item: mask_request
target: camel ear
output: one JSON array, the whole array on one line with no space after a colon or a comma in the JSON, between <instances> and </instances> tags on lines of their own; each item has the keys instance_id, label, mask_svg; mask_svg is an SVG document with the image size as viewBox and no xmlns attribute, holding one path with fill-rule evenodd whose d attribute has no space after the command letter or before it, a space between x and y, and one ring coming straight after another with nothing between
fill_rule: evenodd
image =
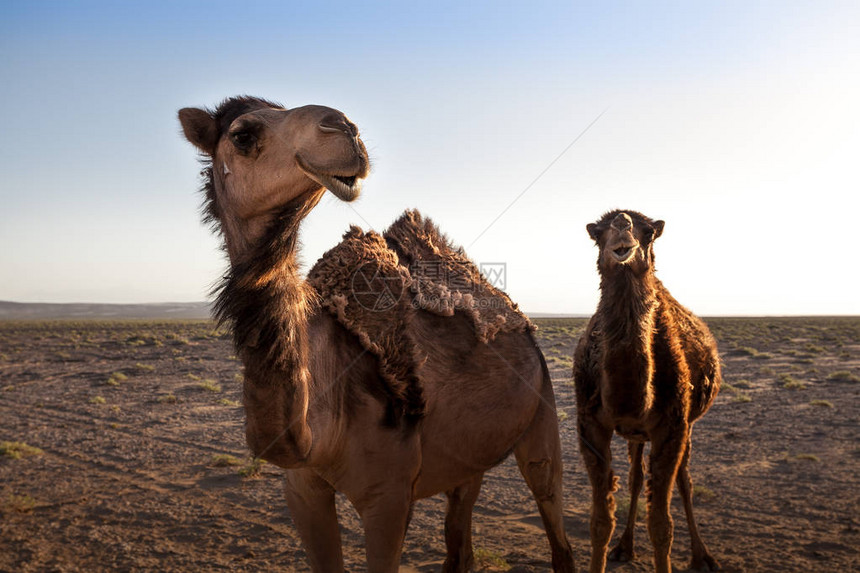
<instances>
[{"instance_id":1,"label":"camel ear","mask_svg":"<svg viewBox=\"0 0 860 573\"><path fill-rule=\"evenodd\" d=\"M586 227L588 233L591 239L598 243L601 234L602 234L603 229L600 228L598 224L594 223L589 223Z\"/></svg>"},{"instance_id":2,"label":"camel ear","mask_svg":"<svg viewBox=\"0 0 860 573\"><path fill-rule=\"evenodd\" d=\"M215 150L219 136L217 123L214 117L208 112L202 109L189 107L181 109L178 113L179 120L181 124L186 138L200 150L212 156Z\"/></svg>"},{"instance_id":3,"label":"camel ear","mask_svg":"<svg viewBox=\"0 0 860 573\"><path fill-rule=\"evenodd\" d=\"M655 239L661 236L664 229L665 223L663 220L658 220L652 223L654 230L654 239Z\"/></svg>"}]
</instances>

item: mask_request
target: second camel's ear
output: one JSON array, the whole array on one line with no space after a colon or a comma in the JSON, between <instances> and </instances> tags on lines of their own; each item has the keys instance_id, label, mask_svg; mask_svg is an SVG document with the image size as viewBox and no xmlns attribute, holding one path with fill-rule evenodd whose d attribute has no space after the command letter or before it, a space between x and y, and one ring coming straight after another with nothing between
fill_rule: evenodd
<instances>
[{"instance_id":1,"label":"second camel's ear","mask_svg":"<svg viewBox=\"0 0 860 573\"><path fill-rule=\"evenodd\" d=\"M664 229L665 223L663 220L658 220L653 222L654 232L654 240L662 235Z\"/></svg>"},{"instance_id":2,"label":"second camel's ear","mask_svg":"<svg viewBox=\"0 0 860 573\"><path fill-rule=\"evenodd\" d=\"M597 223L591 223L586 226L586 228L590 238L596 242L598 242L603 231L603 230Z\"/></svg>"},{"instance_id":3,"label":"second camel's ear","mask_svg":"<svg viewBox=\"0 0 860 573\"><path fill-rule=\"evenodd\" d=\"M203 109L190 107L179 110L178 115L181 124L186 138L194 145L203 152L213 157L219 136L217 123L214 117L210 113Z\"/></svg>"}]
</instances>

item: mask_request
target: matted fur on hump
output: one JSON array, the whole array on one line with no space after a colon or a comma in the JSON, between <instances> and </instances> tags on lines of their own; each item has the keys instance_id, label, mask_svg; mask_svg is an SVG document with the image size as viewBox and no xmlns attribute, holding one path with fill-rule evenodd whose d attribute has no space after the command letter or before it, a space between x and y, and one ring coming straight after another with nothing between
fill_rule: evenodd
<instances>
[{"instance_id":1,"label":"matted fur on hump","mask_svg":"<svg viewBox=\"0 0 860 573\"><path fill-rule=\"evenodd\" d=\"M429 218L425 218L416 210L408 210L383 233L388 245L399 255L400 263L408 268L411 278L410 288L414 307L450 317L456 310L465 313L471 320L478 339L484 343L492 341L498 332L521 332L535 329L533 325L505 293L491 285L460 247L455 247Z\"/></svg>"},{"instance_id":2,"label":"matted fur on hump","mask_svg":"<svg viewBox=\"0 0 860 573\"><path fill-rule=\"evenodd\" d=\"M342 241L323 255L308 273L308 282L316 291L320 305L329 312L348 330L355 335L365 349L377 357L389 402L388 421L393 424L398 420L417 421L424 414L424 399L417 372L423 358L414 339L412 327L418 309L452 317L458 311L464 313L473 323L476 339L487 344L500 332L522 332L535 329L528 319L504 293L490 285L461 249L453 247L435 225L416 211L406 211L382 236L372 231L366 233L354 226L344 235Z\"/></svg>"},{"instance_id":3,"label":"matted fur on hump","mask_svg":"<svg viewBox=\"0 0 860 573\"><path fill-rule=\"evenodd\" d=\"M396 254L388 248L383 238L375 232L364 233L360 228L353 226L343 237L342 242L324 254L308 273L308 282L318 293L321 306L333 314L340 323L357 337L363 347L377 357L388 400L387 423L394 426L400 419L414 423L424 415L424 403L422 390L416 374L418 366L417 348L410 332L410 324L414 314L408 296L403 296L411 281L407 269L400 265Z\"/></svg>"}]
</instances>

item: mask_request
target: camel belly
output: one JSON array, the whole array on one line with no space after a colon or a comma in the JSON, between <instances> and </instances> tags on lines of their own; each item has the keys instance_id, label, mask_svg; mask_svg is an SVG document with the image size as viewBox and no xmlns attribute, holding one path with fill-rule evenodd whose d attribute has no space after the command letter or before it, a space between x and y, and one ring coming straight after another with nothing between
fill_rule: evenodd
<instances>
[{"instance_id":1,"label":"camel belly","mask_svg":"<svg viewBox=\"0 0 860 573\"><path fill-rule=\"evenodd\" d=\"M644 427L638 424L619 424L615 426L614 431L622 437L630 441L642 442L646 442L650 439L648 434Z\"/></svg>"},{"instance_id":2,"label":"camel belly","mask_svg":"<svg viewBox=\"0 0 860 573\"><path fill-rule=\"evenodd\" d=\"M527 333L498 333L489 344L475 340L473 328L464 316L440 317L419 312L416 322L416 342L426 358L418 372L426 403L426 414L420 425L422 461L421 470L416 486L416 497L421 498L454 488L478 473L482 473L505 459L534 418L538 406L543 377L540 353Z\"/></svg>"}]
</instances>

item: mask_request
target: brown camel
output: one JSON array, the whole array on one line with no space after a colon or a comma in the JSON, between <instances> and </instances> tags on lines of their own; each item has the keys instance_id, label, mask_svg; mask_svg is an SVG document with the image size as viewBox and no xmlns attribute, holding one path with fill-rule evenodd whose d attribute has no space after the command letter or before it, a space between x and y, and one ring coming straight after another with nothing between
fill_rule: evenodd
<instances>
[{"instance_id":1,"label":"brown camel","mask_svg":"<svg viewBox=\"0 0 860 573\"><path fill-rule=\"evenodd\" d=\"M576 349L574 366L580 446L592 486L591 557L590 572L604 572L608 546L615 524L615 504L613 494L618 485L611 468L610 442L614 431L627 440L630 463L630 506L626 529L609 558L626 561L634 559L633 538L638 496L642 487L644 442L651 441L648 489L648 530L654 549L654 566L659 573L671 572L670 555L674 527L669 511L673 482L677 483L683 501L692 541L692 569L715 570L719 568L698 533L692 510L692 483L689 471L692 423L708 410L719 390L721 375L716 344L705 324L675 300L655 276L653 243L662 233L665 224L633 211L611 211L586 229L599 248L598 263L601 295L598 307Z\"/></svg>"},{"instance_id":2,"label":"brown camel","mask_svg":"<svg viewBox=\"0 0 860 573\"><path fill-rule=\"evenodd\" d=\"M247 442L254 455L286 469L286 500L314 571L343 571L343 561L334 492L343 492L360 514L365 532L367 568L371 572L397 572L413 501L442 492L447 495L445 571L466 571L472 566L471 515L485 472L513 453L543 517L555 571L574 571L572 553L563 527L562 466L553 391L546 367L528 323L505 296L476 275L475 267L417 212L408 212L382 236L354 228L301 279L297 259L299 225L327 189L343 201L354 201L368 172L368 157L355 125L340 112L320 105L289 109L257 98L239 97L226 100L214 111L186 107L178 113L186 138L205 154L206 217L223 236L230 266L216 300L216 315L232 325L237 351L243 362ZM473 293L432 279L438 269L463 273L472 280Z\"/></svg>"}]
</instances>

